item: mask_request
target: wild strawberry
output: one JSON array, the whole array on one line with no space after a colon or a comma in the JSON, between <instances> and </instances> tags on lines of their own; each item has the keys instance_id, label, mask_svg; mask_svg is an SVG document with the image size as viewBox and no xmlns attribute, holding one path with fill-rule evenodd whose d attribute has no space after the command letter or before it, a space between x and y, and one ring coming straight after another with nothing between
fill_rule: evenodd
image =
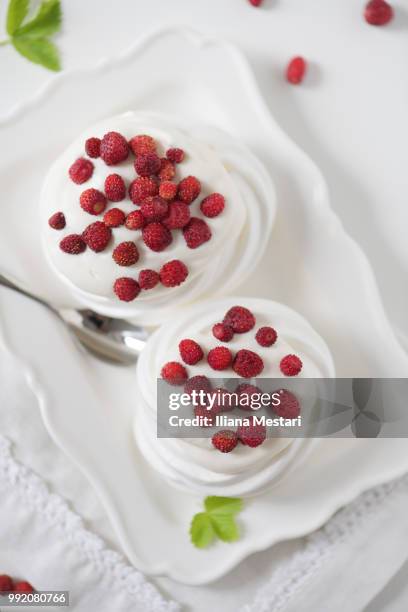
<instances>
[{"instance_id":1,"label":"wild strawberry","mask_svg":"<svg viewBox=\"0 0 408 612\"><path fill-rule=\"evenodd\" d=\"M160 270L160 280L163 285L167 287L173 287L178 286L183 283L186 279L188 275L188 269L184 263L179 260L173 260L169 262L164 264Z\"/></svg>"},{"instance_id":2,"label":"wild strawberry","mask_svg":"<svg viewBox=\"0 0 408 612\"><path fill-rule=\"evenodd\" d=\"M81 236L76 234L70 234L61 240L59 244L61 250L69 254L79 254L86 250L86 244Z\"/></svg>"},{"instance_id":3,"label":"wild strawberry","mask_svg":"<svg viewBox=\"0 0 408 612\"><path fill-rule=\"evenodd\" d=\"M136 171L139 176L148 177L158 174L161 166L161 162L159 158L156 153L146 153L146 154L137 155L134 165Z\"/></svg>"},{"instance_id":4,"label":"wild strawberry","mask_svg":"<svg viewBox=\"0 0 408 612\"><path fill-rule=\"evenodd\" d=\"M188 176L179 183L178 194L179 199L183 201L187 204L190 204L197 198L201 191L201 183L197 178L192 176Z\"/></svg>"},{"instance_id":5,"label":"wild strawberry","mask_svg":"<svg viewBox=\"0 0 408 612\"><path fill-rule=\"evenodd\" d=\"M92 158L98 158L100 155L100 149L101 141L100 139L95 137L90 137L92 138L87 139L85 145L85 150L87 155Z\"/></svg>"},{"instance_id":6,"label":"wild strawberry","mask_svg":"<svg viewBox=\"0 0 408 612\"><path fill-rule=\"evenodd\" d=\"M211 368L215 370L224 370L230 367L233 358L230 350L225 347L220 346L210 350L207 356L207 361Z\"/></svg>"},{"instance_id":7,"label":"wild strawberry","mask_svg":"<svg viewBox=\"0 0 408 612\"><path fill-rule=\"evenodd\" d=\"M195 407L194 410L194 416L201 418L201 425L199 426L206 427L210 427L214 425L216 421L216 416L221 412L219 407L213 406L210 410L206 405L202 404Z\"/></svg>"},{"instance_id":8,"label":"wild strawberry","mask_svg":"<svg viewBox=\"0 0 408 612\"><path fill-rule=\"evenodd\" d=\"M174 201L169 203L168 214L162 221L165 226L169 229L180 229L184 227L189 223L190 219L190 210L188 205L183 202L179 201Z\"/></svg>"},{"instance_id":9,"label":"wild strawberry","mask_svg":"<svg viewBox=\"0 0 408 612\"><path fill-rule=\"evenodd\" d=\"M126 218L125 224L128 229L133 230L137 230L141 229L146 225L146 221L141 211L137 210L131 212Z\"/></svg>"},{"instance_id":10,"label":"wild strawberry","mask_svg":"<svg viewBox=\"0 0 408 612\"><path fill-rule=\"evenodd\" d=\"M301 370L303 365L301 359L295 355L291 354L286 356L281 360L280 365L280 369L282 373L286 376L295 376L299 374Z\"/></svg>"},{"instance_id":11,"label":"wild strawberry","mask_svg":"<svg viewBox=\"0 0 408 612\"><path fill-rule=\"evenodd\" d=\"M365 8L364 15L365 19L370 25L381 26L387 24L393 18L394 12L392 7L389 3L384 0L372 0L367 3Z\"/></svg>"},{"instance_id":12,"label":"wild strawberry","mask_svg":"<svg viewBox=\"0 0 408 612\"><path fill-rule=\"evenodd\" d=\"M214 447L218 450L224 453L228 453L232 451L237 445L239 440L237 433L231 430L221 430L213 435L211 440Z\"/></svg>"},{"instance_id":13,"label":"wild strawberry","mask_svg":"<svg viewBox=\"0 0 408 612\"><path fill-rule=\"evenodd\" d=\"M254 6L255 7L259 7L262 3L263 0L249 0L250 4Z\"/></svg>"},{"instance_id":14,"label":"wild strawberry","mask_svg":"<svg viewBox=\"0 0 408 612\"><path fill-rule=\"evenodd\" d=\"M66 226L66 222L64 214L61 212L56 212L49 218L48 222L50 227L56 230L60 230L64 228Z\"/></svg>"},{"instance_id":15,"label":"wild strawberry","mask_svg":"<svg viewBox=\"0 0 408 612\"><path fill-rule=\"evenodd\" d=\"M183 229L183 235L187 245L189 248L194 249L199 247L203 244L211 239L212 234L210 228L204 220L194 217L192 217L190 221Z\"/></svg>"},{"instance_id":16,"label":"wild strawberry","mask_svg":"<svg viewBox=\"0 0 408 612\"><path fill-rule=\"evenodd\" d=\"M195 390L198 394L201 390L205 393L211 393L212 387L210 380L206 376L202 375L197 375L190 378L185 384L184 389L185 393L190 394Z\"/></svg>"},{"instance_id":17,"label":"wild strawberry","mask_svg":"<svg viewBox=\"0 0 408 612\"><path fill-rule=\"evenodd\" d=\"M141 155L149 153L156 153L156 143L154 139L150 136L146 135L137 135L130 140L129 145L135 156Z\"/></svg>"},{"instance_id":18,"label":"wild strawberry","mask_svg":"<svg viewBox=\"0 0 408 612\"><path fill-rule=\"evenodd\" d=\"M280 404L276 405L272 405L271 407L273 411L277 416L285 418L292 419L296 418L300 415L301 409L300 404L296 396L291 392L285 389L280 389L278 392Z\"/></svg>"},{"instance_id":19,"label":"wild strawberry","mask_svg":"<svg viewBox=\"0 0 408 612\"><path fill-rule=\"evenodd\" d=\"M200 208L204 216L211 218L218 216L224 209L225 205L225 197L218 193L213 193L205 198L201 203Z\"/></svg>"},{"instance_id":20,"label":"wild strawberry","mask_svg":"<svg viewBox=\"0 0 408 612\"><path fill-rule=\"evenodd\" d=\"M126 217L125 213L120 209L116 208L112 208L105 213L103 219L104 223L109 227L114 228L118 227L124 224Z\"/></svg>"},{"instance_id":21,"label":"wild strawberry","mask_svg":"<svg viewBox=\"0 0 408 612\"><path fill-rule=\"evenodd\" d=\"M82 234L83 239L90 249L96 252L100 252L104 250L108 244L111 238L112 234L112 229L108 227L102 222L98 221L87 226L87 227Z\"/></svg>"},{"instance_id":22,"label":"wild strawberry","mask_svg":"<svg viewBox=\"0 0 408 612\"><path fill-rule=\"evenodd\" d=\"M91 188L82 192L80 199L80 205L83 210L88 213L92 215L98 215L104 211L107 205L107 201L105 195L97 189Z\"/></svg>"},{"instance_id":23,"label":"wild strawberry","mask_svg":"<svg viewBox=\"0 0 408 612\"><path fill-rule=\"evenodd\" d=\"M174 164L167 159L165 158L161 158L160 163L160 168L158 172L158 176L161 181L171 181L175 176L175 169Z\"/></svg>"},{"instance_id":24,"label":"wild strawberry","mask_svg":"<svg viewBox=\"0 0 408 612\"><path fill-rule=\"evenodd\" d=\"M140 271L138 279L139 284L142 290L148 290L154 288L160 281L160 276L155 270L145 269Z\"/></svg>"},{"instance_id":25,"label":"wild strawberry","mask_svg":"<svg viewBox=\"0 0 408 612\"><path fill-rule=\"evenodd\" d=\"M113 202L117 202L123 200L126 196L126 188L125 183L122 177L118 174L111 174L106 177L104 185L105 193L107 199Z\"/></svg>"},{"instance_id":26,"label":"wild strawberry","mask_svg":"<svg viewBox=\"0 0 408 612\"><path fill-rule=\"evenodd\" d=\"M161 377L165 380L170 384L175 385L183 385L187 380L187 373L186 369L183 365L178 362L172 361L174 362L169 362L164 365L161 371Z\"/></svg>"},{"instance_id":27,"label":"wild strawberry","mask_svg":"<svg viewBox=\"0 0 408 612\"><path fill-rule=\"evenodd\" d=\"M258 344L264 347L269 347L273 345L276 341L278 336L276 331L272 327L266 326L260 328L257 332L255 337Z\"/></svg>"},{"instance_id":28,"label":"wild strawberry","mask_svg":"<svg viewBox=\"0 0 408 612\"><path fill-rule=\"evenodd\" d=\"M223 342L228 342L233 338L234 332L232 328L228 325L226 325L222 323L218 323L213 326L212 331L214 337Z\"/></svg>"},{"instance_id":29,"label":"wild strawberry","mask_svg":"<svg viewBox=\"0 0 408 612\"><path fill-rule=\"evenodd\" d=\"M114 260L118 265L123 266L129 266L134 264L138 261L139 257L139 253L137 248L134 242L129 241L127 242L123 242L116 246L113 252L112 256Z\"/></svg>"},{"instance_id":30,"label":"wild strawberry","mask_svg":"<svg viewBox=\"0 0 408 612\"><path fill-rule=\"evenodd\" d=\"M20 581L15 584L14 590L15 592L32 593L34 592L34 589L30 583L26 581Z\"/></svg>"},{"instance_id":31,"label":"wild strawberry","mask_svg":"<svg viewBox=\"0 0 408 612\"><path fill-rule=\"evenodd\" d=\"M253 448L259 446L265 441L266 437L266 427L261 424L257 424L254 419L254 417L247 417L251 420L248 425L241 425L238 427L237 434L240 440L243 444Z\"/></svg>"},{"instance_id":32,"label":"wild strawberry","mask_svg":"<svg viewBox=\"0 0 408 612\"><path fill-rule=\"evenodd\" d=\"M14 584L10 576L6 575L0 575L0 592L10 592L14 590Z\"/></svg>"},{"instance_id":33,"label":"wild strawberry","mask_svg":"<svg viewBox=\"0 0 408 612\"><path fill-rule=\"evenodd\" d=\"M158 222L150 223L143 228L142 235L144 243L152 250L156 252L162 251L170 245L172 241L172 237L171 233L165 226Z\"/></svg>"},{"instance_id":34,"label":"wild strawberry","mask_svg":"<svg viewBox=\"0 0 408 612\"><path fill-rule=\"evenodd\" d=\"M254 316L247 308L240 306L235 306L230 308L223 319L223 323L230 326L235 333L244 333L250 331L255 325L256 321Z\"/></svg>"},{"instance_id":35,"label":"wild strawberry","mask_svg":"<svg viewBox=\"0 0 408 612\"><path fill-rule=\"evenodd\" d=\"M179 148L171 148L167 150L166 155L167 159L172 162L175 163L181 163L183 160L185 155L183 150Z\"/></svg>"},{"instance_id":36,"label":"wild strawberry","mask_svg":"<svg viewBox=\"0 0 408 612\"><path fill-rule=\"evenodd\" d=\"M301 57L299 56L292 59L289 63L286 70L286 75L287 81L293 84L300 84L304 77L306 70L307 66L306 61Z\"/></svg>"},{"instance_id":37,"label":"wild strawberry","mask_svg":"<svg viewBox=\"0 0 408 612\"><path fill-rule=\"evenodd\" d=\"M166 217L168 213L168 203L164 199L159 196L153 196L145 199L141 206L141 212L148 223L155 221L159 221Z\"/></svg>"},{"instance_id":38,"label":"wild strawberry","mask_svg":"<svg viewBox=\"0 0 408 612\"><path fill-rule=\"evenodd\" d=\"M245 378L252 378L257 376L261 373L264 368L264 364L262 358L256 353L247 349L242 349L237 352L232 366L234 370L240 377Z\"/></svg>"},{"instance_id":39,"label":"wild strawberry","mask_svg":"<svg viewBox=\"0 0 408 612\"><path fill-rule=\"evenodd\" d=\"M130 185L129 190L129 194L130 198L134 204L140 204L148 197L152 197L158 195L159 187L157 183L154 179L147 177L139 177L133 181Z\"/></svg>"},{"instance_id":40,"label":"wild strawberry","mask_svg":"<svg viewBox=\"0 0 408 612\"><path fill-rule=\"evenodd\" d=\"M127 159L129 152L128 144L125 138L117 132L112 131L104 135L100 147L100 156L107 165L115 165Z\"/></svg>"},{"instance_id":41,"label":"wild strawberry","mask_svg":"<svg viewBox=\"0 0 408 612\"><path fill-rule=\"evenodd\" d=\"M256 395L259 402L259 395L263 393L259 388L253 385L247 383L243 383L237 386L236 392L238 395L238 407L242 410L249 411L253 411L254 409L253 407L252 409L251 398Z\"/></svg>"},{"instance_id":42,"label":"wild strawberry","mask_svg":"<svg viewBox=\"0 0 408 612\"><path fill-rule=\"evenodd\" d=\"M203 358L204 354L202 349L198 343L191 339L183 339L179 344L179 349L180 355L185 364L194 365L200 361Z\"/></svg>"},{"instance_id":43,"label":"wild strawberry","mask_svg":"<svg viewBox=\"0 0 408 612\"><path fill-rule=\"evenodd\" d=\"M84 158L79 158L73 163L69 169L69 175L72 181L77 184L81 184L85 182L91 178L94 169L94 165L91 161Z\"/></svg>"},{"instance_id":44,"label":"wild strawberry","mask_svg":"<svg viewBox=\"0 0 408 612\"><path fill-rule=\"evenodd\" d=\"M166 200L172 200L176 197L178 186L170 181L164 181L160 184L159 191L159 195Z\"/></svg>"},{"instance_id":45,"label":"wild strawberry","mask_svg":"<svg viewBox=\"0 0 408 612\"><path fill-rule=\"evenodd\" d=\"M114 292L121 301L129 302L134 300L138 296L140 292L140 287L138 283L134 279L127 277L123 277L117 279L114 284Z\"/></svg>"}]
</instances>

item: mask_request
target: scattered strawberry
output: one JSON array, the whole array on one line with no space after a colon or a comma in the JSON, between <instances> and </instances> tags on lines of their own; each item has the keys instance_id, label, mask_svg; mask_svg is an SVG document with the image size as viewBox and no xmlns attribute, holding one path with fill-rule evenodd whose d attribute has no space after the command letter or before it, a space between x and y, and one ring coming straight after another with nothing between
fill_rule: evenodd
<instances>
[{"instance_id":1,"label":"scattered strawberry","mask_svg":"<svg viewBox=\"0 0 408 612\"><path fill-rule=\"evenodd\" d=\"M218 450L224 453L228 453L232 451L237 445L239 440L237 433L231 430L221 430L213 435L211 440L214 447Z\"/></svg>"},{"instance_id":2,"label":"scattered strawberry","mask_svg":"<svg viewBox=\"0 0 408 612\"><path fill-rule=\"evenodd\" d=\"M69 254L79 254L86 250L86 244L81 236L76 234L70 234L61 240L59 245L61 250Z\"/></svg>"},{"instance_id":3,"label":"scattered strawberry","mask_svg":"<svg viewBox=\"0 0 408 612\"><path fill-rule=\"evenodd\" d=\"M295 355L287 355L281 360L280 365L280 369L283 374L287 376L295 376L299 374L301 370L303 365L301 360Z\"/></svg>"},{"instance_id":4,"label":"scattered strawberry","mask_svg":"<svg viewBox=\"0 0 408 612\"><path fill-rule=\"evenodd\" d=\"M1 593L6 592L10 592L14 590L14 585L13 581L10 576L6 575L0 575L0 591Z\"/></svg>"},{"instance_id":5,"label":"scattered strawberry","mask_svg":"<svg viewBox=\"0 0 408 612\"><path fill-rule=\"evenodd\" d=\"M260 424L256 424L252 416L252 421L247 425L241 425L238 427L237 434L240 440L243 444L253 448L259 446L265 441L266 437L266 427Z\"/></svg>"},{"instance_id":6,"label":"scattered strawberry","mask_svg":"<svg viewBox=\"0 0 408 612\"><path fill-rule=\"evenodd\" d=\"M162 378L170 384L175 385L184 385L187 380L187 373L186 369L183 365L178 362L172 361L174 362L169 362L162 367L161 374Z\"/></svg>"},{"instance_id":7,"label":"scattered strawberry","mask_svg":"<svg viewBox=\"0 0 408 612\"><path fill-rule=\"evenodd\" d=\"M115 165L127 159L129 152L128 144L125 138L117 132L112 131L104 135L100 147L100 156L107 165Z\"/></svg>"},{"instance_id":8,"label":"scattered strawberry","mask_svg":"<svg viewBox=\"0 0 408 612\"><path fill-rule=\"evenodd\" d=\"M141 229L146 225L146 221L141 211L137 210L131 212L126 218L125 224L128 229L133 230L137 230Z\"/></svg>"},{"instance_id":9,"label":"scattered strawberry","mask_svg":"<svg viewBox=\"0 0 408 612\"><path fill-rule=\"evenodd\" d=\"M173 260L163 265L160 271L160 280L163 285L167 287L173 287L178 286L184 282L188 275L188 269L184 263L179 260Z\"/></svg>"},{"instance_id":10,"label":"scattered strawberry","mask_svg":"<svg viewBox=\"0 0 408 612\"><path fill-rule=\"evenodd\" d=\"M141 206L141 212L148 223L156 221L160 221L166 217L168 213L168 204L165 199L159 196L154 196L145 199Z\"/></svg>"},{"instance_id":11,"label":"scattered strawberry","mask_svg":"<svg viewBox=\"0 0 408 612\"><path fill-rule=\"evenodd\" d=\"M231 326L235 333L244 333L250 331L255 325L256 321L254 316L247 308L240 306L235 306L228 310L223 320L223 324Z\"/></svg>"},{"instance_id":12,"label":"scattered strawberry","mask_svg":"<svg viewBox=\"0 0 408 612\"><path fill-rule=\"evenodd\" d=\"M254 410L251 405L251 397L256 395L257 396L262 393L261 389L253 385L247 383L243 383L237 386L236 392L238 395L238 406L241 410L250 411Z\"/></svg>"},{"instance_id":13,"label":"scattered strawberry","mask_svg":"<svg viewBox=\"0 0 408 612\"><path fill-rule=\"evenodd\" d=\"M92 158L96 158L100 157L100 151L101 141L100 139L95 137L90 137L92 138L87 139L85 145L85 150L87 155Z\"/></svg>"},{"instance_id":14,"label":"scattered strawberry","mask_svg":"<svg viewBox=\"0 0 408 612\"><path fill-rule=\"evenodd\" d=\"M159 191L159 195L166 200L173 200L176 196L178 188L178 186L170 181L164 181L160 184Z\"/></svg>"},{"instance_id":15,"label":"scattered strawberry","mask_svg":"<svg viewBox=\"0 0 408 612\"><path fill-rule=\"evenodd\" d=\"M113 208L109 210L104 214L103 220L106 226L113 228L119 227L125 223L126 217L125 213L121 209L117 208Z\"/></svg>"},{"instance_id":16,"label":"scattered strawberry","mask_svg":"<svg viewBox=\"0 0 408 612\"><path fill-rule=\"evenodd\" d=\"M144 227L142 234L144 243L152 250L156 252L162 251L170 245L172 241L172 237L171 233L165 226L158 222L153 222Z\"/></svg>"},{"instance_id":17,"label":"scattered strawberry","mask_svg":"<svg viewBox=\"0 0 408 612\"><path fill-rule=\"evenodd\" d=\"M255 7L259 7L262 3L263 0L249 0L250 4Z\"/></svg>"},{"instance_id":18,"label":"scattered strawberry","mask_svg":"<svg viewBox=\"0 0 408 612\"><path fill-rule=\"evenodd\" d=\"M269 347L273 345L276 341L278 336L276 331L272 327L266 326L260 328L257 332L255 337L258 344L264 347Z\"/></svg>"},{"instance_id":19,"label":"scattered strawberry","mask_svg":"<svg viewBox=\"0 0 408 612\"><path fill-rule=\"evenodd\" d=\"M175 176L175 169L174 164L167 159L165 158L161 158L160 163L160 168L158 172L158 177L159 177L161 181L171 181Z\"/></svg>"},{"instance_id":20,"label":"scattered strawberry","mask_svg":"<svg viewBox=\"0 0 408 612\"><path fill-rule=\"evenodd\" d=\"M220 346L210 350L207 356L207 361L211 368L215 370L224 370L230 367L233 359L231 351L225 347Z\"/></svg>"},{"instance_id":21,"label":"scattered strawberry","mask_svg":"<svg viewBox=\"0 0 408 612\"><path fill-rule=\"evenodd\" d=\"M225 412L232 411L236 407L236 403L235 398L227 389L223 388L218 388L214 390L212 395L215 396L213 406L217 408L218 412Z\"/></svg>"},{"instance_id":22,"label":"scattered strawberry","mask_svg":"<svg viewBox=\"0 0 408 612\"><path fill-rule=\"evenodd\" d=\"M211 218L218 216L224 209L225 205L225 197L218 193L214 193L204 198L201 203L200 208L204 216Z\"/></svg>"},{"instance_id":23,"label":"scattered strawberry","mask_svg":"<svg viewBox=\"0 0 408 612\"><path fill-rule=\"evenodd\" d=\"M155 270L145 269L140 271L138 279L139 285L142 290L148 290L154 288L160 281L160 276Z\"/></svg>"},{"instance_id":24,"label":"scattered strawberry","mask_svg":"<svg viewBox=\"0 0 408 612\"><path fill-rule=\"evenodd\" d=\"M158 195L159 187L157 183L154 179L147 177L139 177L133 181L130 185L129 190L129 194L130 198L134 204L141 204L145 198Z\"/></svg>"},{"instance_id":25,"label":"scattered strawberry","mask_svg":"<svg viewBox=\"0 0 408 612\"><path fill-rule=\"evenodd\" d=\"M184 227L189 223L190 219L190 207L183 202L179 201L174 201L169 204L168 214L167 217L163 220L163 224L169 229L180 229Z\"/></svg>"},{"instance_id":26,"label":"scattered strawberry","mask_svg":"<svg viewBox=\"0 0 408 612\"><path fill-rule=\"evenodd\" d=\"M141 155L149 153L156 153L156 143L154 139L150 136L146 135L137 135L130 140L129 145L135 156Z\"/></svg>"},{"instance_id":27,"label":"scattered strawberry","mask_svg":"<svg viewBox=\"0 0 408 612\"><path fill-rule=\"evenodd\" d=\"M14 591L16 592L29 593L33 593L34 589L30 583L26 581L20 581L15 584Z\"/></svg>"},{"instance_id":28,"label":"scattered strawberry","mask_svg":"<svg viewBox=\"0 0 408 612\"><path fill-rule=\"evenodd\" d=\"M307 66L306 61L301 57L299 56L292 59L289 63L286 70L286 75L287 81L293 84L300 84L304 77L306 70Z\"/></svg>"},{"instance_id":29,"label":"scattered strawberry","mask_svg":"<svg viewBox=\"0 0 408 612\"><path fill-rule=\"evenodd\" d=\"M216 415L220 413L220 408L214 406L209 410L206 405L202 405L194 407L194 413L195 417L202 417L202 427L210 427L214 425L216 421Z\"/></svg>"},{"instance_id":30,"label":"scattered strawberry","mask_svg":"<svg viewBox=\"0 0 408 612\"><path fill-rule=\"evenodd\" d=\"M196 177L192 176L188 176L179 183L178 194L179 199L183 201L187 204L190 204L197 198L201 191L201 183Z\"/></svg>"},{"instance_id":31,"label":"scattered strawberry","mask_svg":"<svg viewBox=\"0 0 408 612\"><path fill-rule=\"evenodd\" d=\"M104 185L105 193L107 199L114 202L118 202L122 200L126 197L126 188L125 183L122 177L118 174L111 174L106 177Z\"/></svg>"},{"instance_id":32,"label":"scattered strawberry","mask_svg":"<svg viewBox=\"0 0 408 612\"><path fill-rule=\"evenodd\" d=\"M87 226L87 227L82 234L83 239L90 249L96 252L100 252L104 250L108 244L111 238L112 234L112 230L108 227L101 221L98 221Z\"/></svg>"},{"instance_id":33,"label":"scattered strawberry","mask_svg":"<svg viewBox=\"0 0 408 612\"><path fill-rule=\"evenodd\" d=\"M139 257L139 253L137 248L134 242L128 241L127 242L123 242L116 246L113 252L112 256L114 260L118 265L123 266L129 266L134 264L138 261Z\"/></svg>"},{"instance_id":34,"label":"scattered strawberry","mask_svg":"<svg viewBox=\"0 0 408 612\"><path fill-rule=\"evenodd\" d=\"M256 353L247 349L242 349L237 352L232 366L234 370L240 377L245 378L250 378L258 376L262 372L264 365L262 358Z\"/></svg>"},{"instance_id":35,"label":"scattered strawberry","mask_svg":"<svg viewBox=\"0 0 408 612\"><path fill-rule=\"evenodd\" d=\"M214 337L223 342L229 342L233 337L234 333L233 328L228 325L223 324L225 323L218 323L213 326L212 331Z\"/></svg>"},{"instance_id":36,"label":"scattered strawberry","mask_svg":"<svg viewBox=\"0 0 408 612\"><path fill-rule=\"evenodd\" d=\"M210 380L206 376L202 375L197 375L190 378L185 384L184 389L185 393L190 394L195 390L198 394L201 390L205 393L211 393L212 387Z\"/></svg>"},{"instance_id":37,"label":"scattered strawberry","mask_svg":"<svg viewBox=\"0 0 408 612\"><path fill-rule=\"evenodd\" d=\"M291 392L285 389L280 389L278 392L280 401L279 405L271 405L272 409L275 414L280 417L291 419L297 418L300 414L301 410L300 404L296 396Z\"/></svg>"},{"instance_id":38,"label":"scattered strawberry","mask_svg":"<svg viewBox=\"0 0 408 612\"><path fill-rule=\"evenodd\" d=\"M69 175L72 181L77 184L81 184L85 182L91 178L94 169L94 165L91 161L84 158L79 158L73 163L69 169Z\"/></svg>"},{"instance_id":39,"label":"scattered strawberry","mask_svg":"<svg viewBox=\"0 0 408 612\"><path fill-rule=\"evenodd\" d=\"M92 215L98 215L104 211L107 205L107 201L105 195L100 191L94 188L90 188L82 192L80 199L80 205L83 210L88 213Z\"/></svg>"},{"instance_id":40,"label":"scattered strawberry","mask_svg":"<svg viewBox=\"0 0 408 612\"><path fill-rule=\"evenodd\" d=\"M113 288L114 292L121 301L129 302L134 300L138 296L140 292L140 287L137 281L129 277L122 277L115 280Z\"/></svg>"},{"instance_id":41,"label":"scattered strawberry","mask_svg":"<svg viewBox=\"0 0 408 612\"><path fill-rule=\"evenodd\" d=\"M166 155L167 159L171 162L176 163L180 163L183 161L184 157L184 152L182 149L178 148L171 148L167 150Z\"/></svg>"},{"instance_id":42,"label":"scattered strawberry","mask_svg":"<svg viewBox=\"0 0 408 612\"><path fill-rule=\"evenodd\" d=\"M149 177L158 174L161 167L161 162L159 158L156 153L145 153L137 156L134 164L136 172L142 177Z\"/></svg>"},{"instance_id":43,"label":"scattered strawberry","mask_svg":"<svg viewBox=\"0 0 408 612\"><path fill-rule=\"evenodd\" d=\"M49 218L48 223L50 227L56 230L60 230L64 228L66 225L65 215L61 212L56 212Z\"/></svg>"},{"instance_id":44,"label":"scattered strawberry","mask_svg":"<svg viewBox=\"0 0 408 612\"><path fill-rule=\"evenodd\" d=\"M203 351L201 347L198 343L191 339L183 339L179 344L179 349L180 355L185 364L194 365L202 359L204 355Z\"/></svg>"},{"instance_id":45,"label":"scattered strawberry","mask_svg":"<svg viewBox=\"0 0 408 612\"><path fill-rule=\"evenodd\" d=\"M366 5L364 13L365 20L371 25L377 26L381 26L386 24L390 22L394 16L394 12L392 7L389 3L384 0L370 0Z\"/></svg>"},{"instance_id":46,"label":"scattered strawberry","mask_svg":"<svg viewBox=\"0 0 408 612\"><path fill-rule=\"evenodd\" d=\"M183 228L183 235L185 239L187 246L192 249L198 248L200 246L211 239L212 234L210 228L204 220L194 217L192 217L188 224Z\"/></svg>"}]
</instances>

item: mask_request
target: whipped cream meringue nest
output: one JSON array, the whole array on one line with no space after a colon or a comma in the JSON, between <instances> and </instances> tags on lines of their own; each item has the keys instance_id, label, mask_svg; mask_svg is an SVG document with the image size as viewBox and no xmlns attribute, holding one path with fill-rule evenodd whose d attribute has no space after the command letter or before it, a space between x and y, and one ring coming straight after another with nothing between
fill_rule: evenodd
<instances>
[{"instance_id":1,"label":"whipped cream meringue nest","mask_svg":"<svg viewBox=\"0 0 408 612\"><path fill-rule=\"evenodd\" d=\"M50 267L80 304L106 315L128 319L148 325L156 325L174 315L175 309L209 296L229 293L254 269L262 255L270 235L276 208L274 187L266 170L252 153L226 133L212 127L185 125L178 119L147 112L128 112L95 124L74 141L54 163L48 172L41 195L42 241ZM217 217L206 220L212 232L212 239L195 249L188 248L180 231L173 233L173 243L162 252L152 252L143 242L140 232L130 231L124 226L115 228L109 244L103 252L96 253L89 249L78 255L69 255L59 248L60 239L69 234L80 234L91 223L102 220L103 215L91 216L79 206L79 196L85 189L94 188L103 192L105 178L110 174L119 172L128 186L137 176L131 159L109 167L99 158L91 160L94 165L93 175L86 183L79 185L69 180L68 169L77 158L85 157L84 146L87 138L100 137L111 131L118 131L128 140L138 134L149 134L161 144L159 154L164 155L167 148L178 147L185 151L185 160L177 166L178 180L190 175L196 176L202 182L202 191L199 198L191 204L191 216L199 216L199 203L210 193L219 192L226 198L225 210ZM136 278L141 269L159 270L164 263L178 258L187 265L189 272L187 279L181 286L169 288L159 285L152 290L142 291L134 301L128 303L119 301L113 290L114 280L125 275ZM113 250L120 242L134 240L140 255L138 262L127 268L119 267L112 258ZM66 226L63 231L56 231L48 226L48 220L57 210L65 214ZM118 207L127 214L137 209L127 194L123 201L109 203L108 208Z\"/></svg>"},{"instance_id":2,"label":"whipped cream meringue nest","mask_svg":"<svg viewBox=\"0 0 408 612\"><path fill-rule=\"evenodd\" d=\"M223 318L228 309L236 305L247 307L256 317L256 327L249 333L235 334L232 340L224 345L234 353L243 348L256 352L264 361L264 369L260 378L286 378L279 369L280 360L286 355L295 353L304 363L298 378L330 378L335 376L333 361L328 348L323 340L304 318L284 305L267 300L252 298L228 298L192 306L175 320L165 325L152 335L137 364L137 385L136 414L134 422L134 431L137 443L148 463L168 481L179 488L204 495L250 496L258 493L276 483L290 471L301 465L314 443L312 438L306 439L270 438L254 449L240 444L230 453L221 453L213 446L210 438L157 438L157 380L164 364L170 361L181 361L177 346L183 338L191 338L198 342L206 355L211 348L222 344L212 336L212 326ZM212 378L223 376L231 378L238 377L232 370L218 372L212 371L205 358L193 368L187 366L188 376L203 375ZM278 332L278 341L272 347L262 347L255 340L255 331L264 326L273 326Z\"/></svg>"}]
</instances>

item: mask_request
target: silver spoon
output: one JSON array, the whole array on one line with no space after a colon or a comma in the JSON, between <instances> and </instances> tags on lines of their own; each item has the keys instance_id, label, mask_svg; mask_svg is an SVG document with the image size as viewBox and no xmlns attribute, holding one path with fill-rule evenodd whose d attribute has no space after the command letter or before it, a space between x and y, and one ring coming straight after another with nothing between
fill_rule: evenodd
<instances>
[{"instance_id":1,"label":"silver spoon","mask_svg":"<svg viewBox=\"0 0 408 612\"><path fill-rule=\"evenodd\" d=\"M76 310L72 309L57 309L41 298L21 288L0 274L0 286L5 286L45 306L59 317L75 335L86 348L98 357L123 364L128 364L136 362L145 345L148 335L145 329L120 319L116 319L101 315L89 309Z\"/></svg>"}]
</instances>

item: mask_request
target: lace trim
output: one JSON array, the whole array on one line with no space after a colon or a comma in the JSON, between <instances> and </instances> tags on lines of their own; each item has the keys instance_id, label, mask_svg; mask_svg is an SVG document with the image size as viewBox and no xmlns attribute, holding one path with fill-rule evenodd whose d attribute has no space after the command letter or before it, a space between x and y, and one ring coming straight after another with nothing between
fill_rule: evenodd
<instances>
[{"instance_id":1,"label":"lace trim","mask_svg":"<svg viewBox=\"0 0 408 612\"><path fill-rule=\"evenodd\" d=\"M11 442L0 434L0 473L13 489L17 489L25 504L35 510L47 521L49 525L61 531L66 539L91 563L98 572L107 574L116 584L118 591L125 592L140 605L143 612L178 612L181 608L176 602L166 601L155 587L145 579L144 575L127 564L120 554L108 548L100 537L86 529L81 518L71 510L66 502L58 495L50 492L45 482L37 475L21 464L12 456Z\"/></svg>"},{"instance_id":2,"label":"lace trim","mask_svg":"<svg viewBox=\"0 0 408 612\"><path fill-rule=\"evenodd\" d=\"M394 499L400 493L408 494L408 473L402 477L374 488L362 494L347 506L338 512L319 530L307 536L305 547L281 565L273 574L271 579L259 590L252 603L243 606L239 612L281 612L292 598L317 572L334 553L337 546L351 536L356 530L360 530L362 521L366 522L368 516L373 514L379 506Z\"/></svg>"}]
</instances>

